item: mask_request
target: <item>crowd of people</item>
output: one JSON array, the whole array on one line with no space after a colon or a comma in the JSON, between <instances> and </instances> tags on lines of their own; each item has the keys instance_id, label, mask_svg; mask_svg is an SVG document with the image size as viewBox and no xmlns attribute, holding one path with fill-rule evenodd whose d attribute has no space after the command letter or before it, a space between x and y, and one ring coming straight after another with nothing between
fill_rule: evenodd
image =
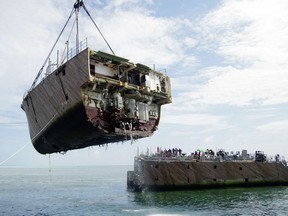
<instances>
[{"instance_id":1,"label":"crowd of people","mask_svg":"<svg viewBox=\"0 0 288 216\"><path fill-rule=\"evenodd\" d=\"M224 161L243 160L254 160L258 162L273 161L280 162L284 164L286 167L287 163L283 156L281 160L279 153L273 158L274 157L269 158L264 152L258 151L255 152L255 155L247 153L247 150L242 150L242 154L240 151L232 152L234 151L228 152L222 149L218 149L215 153L212 149L198 149L190 154L183 153L181 148L171 148L163 150L159 147L157 147L157 153L155 154L149 154L149 150L147 150L146 156L150 156L159 158L169 158L173 159L178 158L200 160L220 160Z\"/></svg>"},{"instance_id":2,"label":"crowd of people","mask_svg":"<svg viewBox=\"0 0 288 216\"><path fill-rule=\"evenodd\" d=\"M178 148L167 149L163 150L159 147L157 147L157 154L161 157L171 157L182 156L186 156L186 153L182 153L182 149ZM194 152L194 154L192 151L191 156L195 159L199 159L203 157L213 157L215 156L215 152L211 149L203 150L199 150L199 149ZM223 152L217 152L217 156L219 156L219 154L223 154Z\"/></svg>"},{"instance_id":3,"label":"crowd of people","mask_svg":"<svg viewBox=\"0 0 288 216\"><path fill-rule=\"evenodd\" d=\"M179 147L179 149L177 148L167 149L169 150L165 149L164 152L161 148L157 147L157 153L160 154L160 157L169 157L182 156L182 151Z\"/></svg>"},{"instance_id":4,"label":"crowd of people","mask_svg":"<svg viewBox=\"0 0 288 216\"><path fill-rule=\"evenodd\" d=\"M219 150L216 152L215 152L211 149L202 150L198 149L190 154L191 155L186 155L186 153L182 153L182 149L178 148L167 149L163 150L159 147L157 147L157 155L161 157L169 158L170 157L185 156L189 156L196 160L209 159L219 158L223 159L229 156L230 156L228 152L226 152L223 150ZM238 155L232 155L236 158L233 159L238 159L234 156L240 156ZM240 152L237 152L237 154L240 154Z\"/></svg>"}]
</instances>

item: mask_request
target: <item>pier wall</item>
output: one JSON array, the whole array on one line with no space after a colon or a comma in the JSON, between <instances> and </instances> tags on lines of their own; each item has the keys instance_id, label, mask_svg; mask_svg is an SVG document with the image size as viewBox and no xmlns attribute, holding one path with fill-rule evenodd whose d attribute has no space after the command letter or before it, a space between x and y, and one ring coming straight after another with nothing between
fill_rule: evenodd
<instances>
[{"instance_id":1,"label":"pier wall","mask_svg":"<svg viewBox=\"0 0 288 216\"><path fill-rule=\"evenodd\" d=\"M253 161L249 162L233 161L234 162L202 161L197 162L195 161L191 162L181 161L148 161L142 160L136 164L134 173L128 173L128 186L137 188L164 189L189 188L201 188L235 186L279 185L288 184L288 168L283 165L284 164L273 162L272 163L266 162L257 162Z\"/></svg>"}]
</instances>

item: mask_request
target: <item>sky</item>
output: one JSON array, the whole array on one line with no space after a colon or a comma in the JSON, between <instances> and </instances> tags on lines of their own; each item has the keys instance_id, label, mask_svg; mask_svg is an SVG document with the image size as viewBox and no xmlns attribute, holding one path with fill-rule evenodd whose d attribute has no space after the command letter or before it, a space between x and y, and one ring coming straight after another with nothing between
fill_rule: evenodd
<instances>
[{"instance_id":1,"label":"sky","mask_svg":"<svg viewBox=\"0 0 288 216\"><path fill-rule=\"evenodd\" d=\"M163 71L171 78L173 100L172 104L163 106L159 128L152 137L129 142L110 144L106 147L91 147L79 150L69 151L65 154L50 154L51 166L131 165L137 152L144 152L148 149L155 152L158 146L163 149L178 148L189 154L197 149L224 149L230 152L245 149L250 153L260 150L269 155L279 154L288 160L288 12L288 1L284 0L164 0L85 0L85 5L117 56L128 58L135 63L139 62ZM74 4L75 0L45 0L41 1L33 0L23 1L11 0L1 2L0 26L0 166L33 167L49 167L49 156L39 154L34 148L30 139L27 120L24 112L20 107L24 95L31 85L66 21ZM110 52L107 46L82 8L79 15L80 33L80 40L87 38L89 48ZM69 31L60 39L58 49L63 50Z\"/></svg>"}]
</instances>

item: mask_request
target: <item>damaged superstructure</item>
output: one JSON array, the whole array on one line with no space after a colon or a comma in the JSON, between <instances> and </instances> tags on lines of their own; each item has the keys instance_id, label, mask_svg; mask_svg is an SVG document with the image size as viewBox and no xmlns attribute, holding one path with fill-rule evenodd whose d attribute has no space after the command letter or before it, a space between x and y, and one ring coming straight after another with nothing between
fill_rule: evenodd
<instances>
[{"instance_id":1,"label":"damaged superstructure","mask_svg":"<svg viewBox=\"0 0 288 216\"><path fill-rule=\"evenodd\" d=\"M105 53L92 51L90 57L90 73L91 79L80 87L83 101L88 119L93 125L108 133L113 133L119 135L134 137L146 137L151 135L157 128L161 110L161 105L166 104L171 102L171 94L170 81L168 77L142 64L134 64L125 59Z\"/></svg>"},{"instance_id":2,"label":"damaged superstructure","mask_svg":"<svg viewBox=\"0 0 288 216\"><path fill-rule=\"evenodd\" d=\"M161 106L171 102L171 88L169 76L140 63L135 64L124 58L116 56L88 11L82 0L76 0L70 15L44 63L37 75L30 89L24 96L21 107L25 112L28 120L30 136L35 149L41 154L60 152L92 146L137 139L151 136L159 124L161 112ZM78 25L78 16L80 8L84 9L113 54L88 49L87 40L79 42ZM72 28L76 25L76 43L75 48L70 49L69 39L66 42L66 47L63 53L67 52L67 56L63 60L58 61L59 54L57 50L57 62L52 64L49 57L73 14L77 15ZM40 80L43 70L47 66L45 76Z\"/></svg>"},{"instance_id":3,"label":"damaged superstructure","mask_svg":"<svg viewBox=\"0 0 288 216\"><path fill-rule=\"evenodd\" d=\"M88 146L97 145L147 137L152 135L159 123L161 111L161 106L171 102L171 89L169 77L146 66L141 64L135 64L124 58L102 52L96 52L86 48L46 77L25 96L22 105L28 120L31 139L37 151L43 154L57 152L63 152L73 149L83 148Z\"/></svg>"}]
</instances>

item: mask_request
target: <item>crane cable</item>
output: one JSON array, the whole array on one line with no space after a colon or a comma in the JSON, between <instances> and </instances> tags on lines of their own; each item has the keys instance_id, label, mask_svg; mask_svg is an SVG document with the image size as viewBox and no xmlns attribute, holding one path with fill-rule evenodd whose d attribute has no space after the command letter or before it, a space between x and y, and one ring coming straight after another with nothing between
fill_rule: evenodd
<instances>
[{"instance_id":1,"label":"crane cable","mask_svg":"<svg viewBox=\"0 0 288 216\"><path fill-rule=\"evenodd\" d=\"M114 56L115 54L111 47L107 41L97 25L91 16L86 7L84 4L83 0L77 0L75 4L74 4L70 14L65 24L60 33L53 46L43 64L36 77L33 82L31 87L29 90L29 92L34 88L46 64L50 57L50 56L59 40L68 23L74 12L78 12L76 10L80 11L79 10L79 6L80 8L82 6L89 17L98 31L109 48L111 52L112 52Z\"/></svg>"},{"instance_id":2,"label":"crane cable","mask_svg":"<svg viewBox=\"0 0 288 216\"><path fill-rule=\"evenodd\" d=\"M68 18L68 19L65 24L60 33L53 46L44 62L35 79L34 80L30 89L29 92L34 88L37 82L37 81L41 74L46 64L49 59L50 56L59 40L63 32L67 25L75 10L74 5L73 8Z\"/></svg>"},{"instance_id":3,"label":"crane cable","mask_svg":"<svg viewBox=\"0 0 288 216\"><path fill-rule=\"evenodd\" d=\"M97 25L91 16L86 7L84 3L84 1L82 5L87 14L91 20L98 31L109 48L110 50L113 54L114 56L115 54L111 47L107 41Z\"/></svg>"}]
</instances>

